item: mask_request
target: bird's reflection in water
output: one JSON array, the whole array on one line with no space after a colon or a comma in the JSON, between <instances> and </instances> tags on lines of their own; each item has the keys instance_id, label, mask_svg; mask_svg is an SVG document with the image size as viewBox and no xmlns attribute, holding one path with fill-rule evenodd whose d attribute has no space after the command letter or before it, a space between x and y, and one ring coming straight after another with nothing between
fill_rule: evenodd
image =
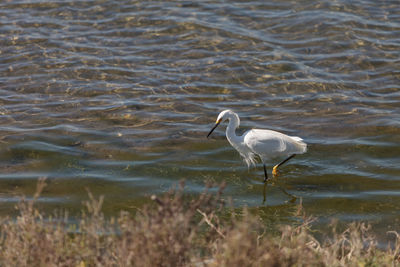
<instances>
[{"instance_id":1,"label":"bird's reflection in water","mask_svg":"<svg viewBox=\"0 0 400 267\"><path fill-rule=\"evenodd\" d=\"M276 186L286 195L291 199L288 200L284 202L294 203L297 199L298 198L294 195L286 191L279 180L280 179L271 178L273 179L270 179L265 182L264 181L263 190L263 205L266 204L266 193L267 185L269 184L272 186Z\"/></svg>"}]
</instances>

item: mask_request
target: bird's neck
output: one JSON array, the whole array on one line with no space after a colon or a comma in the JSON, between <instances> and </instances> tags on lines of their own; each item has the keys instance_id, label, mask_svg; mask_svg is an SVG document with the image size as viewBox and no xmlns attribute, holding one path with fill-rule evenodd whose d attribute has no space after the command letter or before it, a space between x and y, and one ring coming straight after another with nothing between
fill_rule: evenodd
<instances>
[{"instance_id":1,"label":"bird's neck","mask_svg":"<svg viewBox=\"0 0 400 267\"><path fill-rule=\"evenodd\" d=\"M230 119L228 125L226 129L226 135L229 142L235 147L240 145L241 141L241 137L236 135L236 130L239 125L239 124L236 120L232 119Z\"/></svg>"}]
</instances>

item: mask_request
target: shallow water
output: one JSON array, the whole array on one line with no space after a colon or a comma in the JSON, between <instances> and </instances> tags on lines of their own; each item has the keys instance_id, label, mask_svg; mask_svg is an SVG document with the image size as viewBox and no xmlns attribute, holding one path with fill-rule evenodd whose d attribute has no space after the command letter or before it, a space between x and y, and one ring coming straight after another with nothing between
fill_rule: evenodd
<instances>
[{"instance_id":1,"label":"shallow water","mask_svg":"<svg viewBox=\"0 0 400 267\"><path fill-rule=\"evenodd\" d=\"M47 177L48 183L40 202L43 209L66 208L78 212L87 196L86 187L96 195L105 195L105 212L111 216L121 209L133 211L148 201L150 195L163 193L182 179L186 179L186 191L195 194L201 192L205 181L226 182L225 196L232 199L236 207L249 206L268 220L286 220L301 198L306 213L321 217L321 223L337 217L340 221L369 220L384 234L386 230L399 230L400 204L400 6L398 1L254 1L104 1L100 0L64 1L1 1L0 6L0 179L0 215L15 214L14 206L20 195L32 196L38 177ZM242 124L239 133L251 128L267 128L302 137L309 145L308 153L295 158L282 168L278 182L269 183L263 196L263 172L261 167L249 170L224 137L224 127L220 127L209 140L205 137L220 111L229 107L240 115Z\"/></svg>"}]
</instances>

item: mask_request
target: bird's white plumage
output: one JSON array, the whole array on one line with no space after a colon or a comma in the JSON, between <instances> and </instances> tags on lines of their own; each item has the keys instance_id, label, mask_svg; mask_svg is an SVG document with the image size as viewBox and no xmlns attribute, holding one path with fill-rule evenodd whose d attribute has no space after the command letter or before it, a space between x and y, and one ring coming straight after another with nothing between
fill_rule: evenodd
<instances>
[{"instance_id":1,"label":"bird's white plumage","mask_svg":"<svg viewBox=\"0 0 400 267\"><path fill-rule=\"evenodd\" d=\"M219 115L217 121L217 125L226 120L230 120L226 129L226 136L231 145L237 150L244 159L248 166L255 165L256 161L255 160L257 154L264 164L269 158L288 156L295 154L301 154L306 152L307 146L300 137L290 136L271 130L257 129L253 129L246 132L241 136L237 136L235 132L236 128L239 126L240 122L238 115L230 110L224 110Z\"/></svg>"},{"instance_id":2,"label":"bird's white plumage","mask_svg":"<svg viewBox=\"0 0 400 267\"><path fill-rule=\"evenodd\" d=\"M249 147L252 152L258 154L261 159L265 159L275 157L285 156L293 154L300 154L306 152L306 145L301 138L289 136L272 130L253 129L248 131L244 134L244 141L245 145Z\"/></svg>"}]
</instances>

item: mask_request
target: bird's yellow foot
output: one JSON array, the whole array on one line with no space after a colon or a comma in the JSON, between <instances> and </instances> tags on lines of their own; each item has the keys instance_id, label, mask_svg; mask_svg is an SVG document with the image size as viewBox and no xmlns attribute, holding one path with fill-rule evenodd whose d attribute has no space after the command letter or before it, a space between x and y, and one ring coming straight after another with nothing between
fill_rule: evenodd
<instances>
[{"instance_id":1,"label":"bird's yellow foot","mask_svg":"<svg viewBox=\"0 0 400 267\"><path fill-rule=\"evenodd\" d=\"M272 172L273 176L277 176L278 175L278 171L277 167L279 166L274 166Z\"/></svg>"}]
</instances>

